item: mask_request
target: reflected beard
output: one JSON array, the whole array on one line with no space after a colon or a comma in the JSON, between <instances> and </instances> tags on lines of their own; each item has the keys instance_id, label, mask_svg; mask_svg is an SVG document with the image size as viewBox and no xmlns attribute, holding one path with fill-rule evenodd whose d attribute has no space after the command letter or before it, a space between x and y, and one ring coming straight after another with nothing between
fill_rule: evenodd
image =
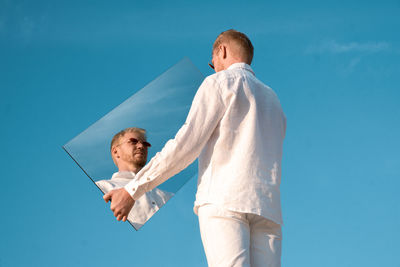
<instances>
[{"instance_id":1,"label":"reflected beard","mask_svg":"<svg viewBox=\"0 0 400 267\"><path fill-rule=\"evenodd\" d=\"M135 157L132 161L133 164L138 167L142 167L141 168L145 166L146 162L146 159L142 158L144 159L135 159Z\"/></svg>"},{"instance_id":2,"label":"reflected beard","mask_svg":"<svg viewBox=\"0 0 400 267\"><path fill-rule=\"evenodd\" d=\"M144 167L147 161L147 157L146 156L140 157L136 157L135 154L127 155L128 154L123 154L121 157L121 161L122 161L129 165L134 166L141 169L143 167Z\"/></svg>"}]
</instances>

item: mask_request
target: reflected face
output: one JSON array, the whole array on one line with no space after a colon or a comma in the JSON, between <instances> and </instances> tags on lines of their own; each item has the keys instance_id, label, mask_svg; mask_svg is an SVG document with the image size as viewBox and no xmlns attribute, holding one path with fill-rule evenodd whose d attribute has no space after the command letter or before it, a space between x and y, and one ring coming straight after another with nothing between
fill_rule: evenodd
<instances>
[{"instance_id":1,"label":"reflected face","mask_svg":"<svg viewBox=\"0 0 400 267\"><path fill-rule=\"evenodd\" d=\"M120 163L127 165L132 165L138 167L142 167L146 164L147 160L148 150L148 146L142 143L146 141L142 135L138 133L134 132L128 132L122 137L120 139L116 148L116 159L119 167ZM140 141L136 144L135 139Z\"/></svg>"}]
</instances>

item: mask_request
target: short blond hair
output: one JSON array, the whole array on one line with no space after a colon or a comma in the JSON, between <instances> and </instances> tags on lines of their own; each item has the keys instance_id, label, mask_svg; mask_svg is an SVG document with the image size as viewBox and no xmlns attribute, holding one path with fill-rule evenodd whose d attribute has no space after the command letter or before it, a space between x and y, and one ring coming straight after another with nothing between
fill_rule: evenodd
<instances>
[{"instance_id":1,"label":"short blond hair","mask_svg":"<svg viewBox=\"0 0 400 267\"><path fill-rule=\"evenodd\" d=\"M141 128L135 127L130 127L121 131L114 135L111 142L110 149L111 153L113 148L126 133L134 132L139 134L145 140L147 140L146 131L146 130Z\"/></svg>"},{"instance_id":2,"label":"short blond hair","mask_svg":"<svg viewBox=\"0 0 400 267\"><path fill-rule=\"evenodd\" d=\"M213 53L221 44L225 43L229 43L233 42L239 49L238 53L243 59L247 63L250 65L252 61L254 52L254 48L250 40L245 34L233 29L232 29L225 31L220 34L215 41L213 45Z\"/></svg>"}]
</instances>

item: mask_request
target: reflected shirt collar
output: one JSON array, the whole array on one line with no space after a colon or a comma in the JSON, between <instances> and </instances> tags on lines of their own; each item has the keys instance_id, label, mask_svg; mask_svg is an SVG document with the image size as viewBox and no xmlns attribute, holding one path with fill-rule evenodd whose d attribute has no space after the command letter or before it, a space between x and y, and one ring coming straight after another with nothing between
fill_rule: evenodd
<instances>
[{"instance_id":1,"label":"reflected shirt collar","mask_svg":"<svg viewBox=\"0 0 400 267\"><path fill-rule=\"evenodd\" d=\"M243 63L235 63L231 65L226 69L230 70L228 69L240 68L250 71L254 76L255 74L251 67L247 63L241 62Z\"/></svg>"},{"instance_id":2,"label":"reflected shirt collar","mask_svg":"<svg viewBox=\"0 0 400 267\"><path fill-rule=\"evenodd\" d=\"M122 172L117 172L113 174L111 180L116 179L127 179L131 180L135 178L136 174L134 172L128 171L120 171Z\"/></svg>"}]
</instances>

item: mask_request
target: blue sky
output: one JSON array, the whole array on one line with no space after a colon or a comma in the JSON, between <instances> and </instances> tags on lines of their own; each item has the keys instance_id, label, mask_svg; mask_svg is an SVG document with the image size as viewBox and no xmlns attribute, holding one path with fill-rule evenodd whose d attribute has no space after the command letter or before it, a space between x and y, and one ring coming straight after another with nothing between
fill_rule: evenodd
<instances>
[{"instance_id":1,"label":"blue sky","mask_svg":"<svg viewBox=\"0 0 400 267\"><path fill-rule=\"evenodd\" d=\"M147 224L137 233L126 223L116 222L94 186L60 147L185 56L189 57L204 75L212 74L207 64L211 56L211 45L221 31L232 28L245 32L256 46L253 67L257 77L273 88L279 96L288 120L287 134L284 146L282 182L282 199L284 219L283 266L400 266L398 257L400 214L398 189L400 185L400 157L398 152L400 129L400 36L397 32L400 27L400 1L286 1L282 3L270 1L203 1L199 2L175 1L120 1L0 1L0 113L2 148L1 161L2 176L0 266L112 266L118 264L129 266L206 266L198 229L197 217L191 212L197 183L193 179Z\"/></svg>"}]
</instances>

